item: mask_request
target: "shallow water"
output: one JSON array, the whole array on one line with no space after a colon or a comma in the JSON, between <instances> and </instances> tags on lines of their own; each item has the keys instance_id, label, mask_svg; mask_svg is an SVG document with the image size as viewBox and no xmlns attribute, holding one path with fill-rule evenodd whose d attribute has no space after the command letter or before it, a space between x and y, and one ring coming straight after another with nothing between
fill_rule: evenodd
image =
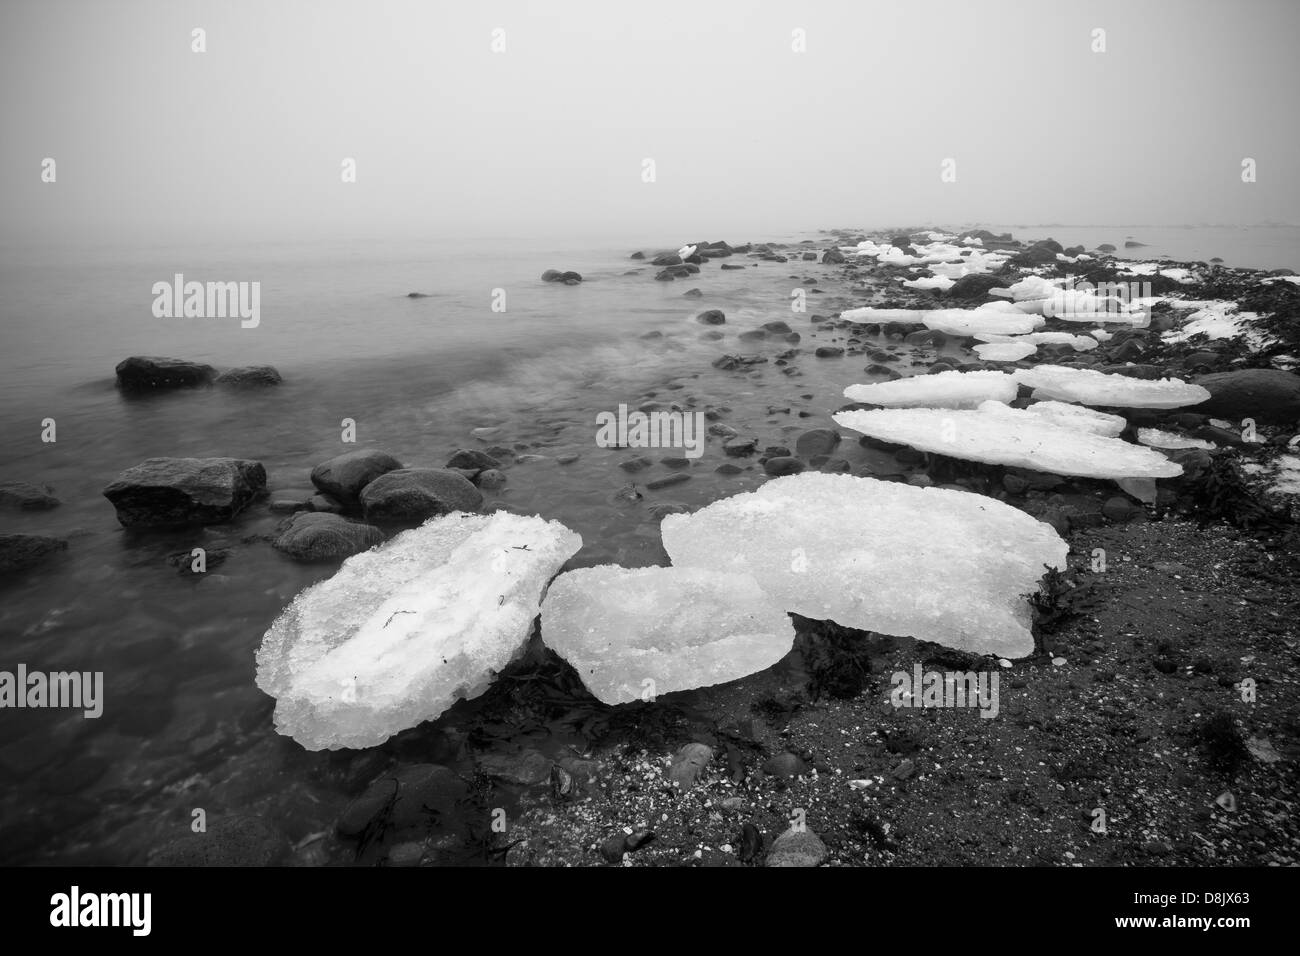
<instances>
[{"instance_id":1,"label":"shallow water","mask_svg":"<svg viewBox=\"0 0 1300 956\"><path fill-rule=\"evenodd\" d=\"M491 441L544 457L507 468L508 485L485 502L561 520L585 539L575 565L666 563L649 504L672 501L693 509L762 482L761 466L728 477L714 471L726 458L716 437L686 470L692 479L630 503L614 494L623 486L672 473L659 459L682 451L598 448L596 413L656 400L694 410L726 406L725 422L765 445L789 444L807 428L829 426L844 386L862 380L866 355L815 360L816 345L845 344L843 331L813 332L809 316L867 303L841 285L839 267L730 258L744 271L723 271L715 263L687 281L654 282L655 267L626 258L637 244L611 243L540 252L533 242L505 241L425 247L317 247L77 252L52 260L33 250L6 258L0 288L0 427L5 449L0 478L52 485L64 505L46 513L3 512L4 529L69 537L68 554L4 586L0 617L4 669L104 671L106 698L104 717L92 721L70 711L9 711L0 722L0 862L141 863L158 844L187 833L190 811L261 813L296 841L325 829L376 766L352 755L309 754L272 730L270 701L254 684L254 653L264 631L299 590L332 574L335 565L297 565L254 536L270 533L281 519L260 502L230 524L185 531L125 532L100 491L118 472L150 456L237 456L264 462L271 492L308 488L314 464L358 445L382 448L410 465L441 466L458 447L482 447L468 433L481 425L502 429ZM129 398L113 387L113 365L129 354L175 355L218 365L274 363L286 378L279 388L238 392L214 388ZM179 270L191 279L262 280L262 324L241 330L237 319L154 319L150 287ZM197 581L178 574L165 558L196 546L231 549L229 558ZM793 346L803 350L786 367L770 361L747 371L720 372L709 364L723 352L777 357ZM775 320L787 321L803 340L741 343L736 333ZM445 736L423 739L420 760L464 760L465 754ZM705 340L693 317L707 307L726 311L723 341ZM881 339L867 344L893 351L904 374L932 355ZM544 284L537 279L545 268L577 269L587 280L577 288ZM879 456L849 440L837 450L857 469ZM817 289L804 314L790 311L792 288ZM617 466L635 454L657 462L633 477ZM340 420L357 423L357 445L340 443ZM58 442L40 442L41 420L56 419ZM506 289L507 312L491 312L492 289Z\"/></svg>"}]
</instances>

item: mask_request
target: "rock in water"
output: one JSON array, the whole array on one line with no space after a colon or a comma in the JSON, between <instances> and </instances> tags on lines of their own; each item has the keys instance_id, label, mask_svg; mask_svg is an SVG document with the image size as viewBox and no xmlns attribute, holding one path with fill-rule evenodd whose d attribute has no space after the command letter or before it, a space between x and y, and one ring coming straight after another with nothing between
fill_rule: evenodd
<instances>
[{"instance_id":1,"label":"rock in water","mask_svg":"<svg viewBox=\"0 0 1300 956\"><path fill-rule=\"evenodd\" d=\"M1063 366L1041 365L1033 368L1017 370L1013 374L1020 383L1033 388L1035 397L1111 407L1172 408L1198 404L1211 396L1206 388L1176 379L1144 380L1122 375L1104 373L1096 370Z\"/></svg>"},{"instance_id":2,"label":"rock in water","mask_svg":"<svg viewBox=\"0 0 1300 956\"><path fill-rule=\"evenodd\" d=\"M173 526L216 523L230 520L249 503L265 491L266 475L262 464L255 461L230 458L151 458L122 472L103 492L116 509L119 522L125 527L146 526Z\"/></svg>"},{"instance_id":3,"label":"rock in water","mask_svg":"<svg viewBox=\"0 0 1300 956\"><path fill-rule=\"evenodd\" d=\"M974 408L985 401L1011 402L1017 397L1018 384L1012 375L998 371L982 371L964 372L953 370L930 375L920 375L881 383L852 385L844 389L844 396L853 401L891 407L921 407Z\"/></svg>"},{"instance_id":4,"label":"rock in water","mask_svg":"<svg viewBox=\"0 0 1300 956\"><path fill-rule=\"evenodd\" d=\"M200 386L210 384L216 376L216 370L210 365L175 358L146 356L132 356L119 363L115 369L118 386L124 390L139 391Z\"/></svg>"},{"instance_id":5,"label":"rock in water","mask_svg":"<svg viewBox=\"0 0 1300 956\"><path fill-rule=\"evenodd\" d=\"M830 620L847 627L934 641L950 647L1017 658L1033 651L1029 607L1023 596L1036 591L1046 565L1064 569L1068 547L1050 526L1008 505L977 494L840 475L806 473L772 480L756 491L720 500L692 514L665 516L661 528L665 548L676 566L751 574L781 608L817 620ZM695 616L696 626L711 619L707 614Z\"/></svg>"},{"instance_id":6,"label":"rock in water","mask_svg":"<svg viewBox=\"0 0 1300 956\"><path fill-rule=\"evenodd\" d=\"M652 695L724 683L768 668L790 651L794 638L793 626L780 604L767 597L753 577L742 573L724 573L712 566L624 568L608 565L570 571L555 579L547 594L542 611L542 640L573 666L589 690L606 704L626 703ZM667 515L666 521L683 516Z\"/></svg>"},{"instance_id":7,"label":"rock in water","mask_svg":"<svg viewBox=\"0 0 1300 956\"><path fill-rule=\"evenodd\" d=\"M1064 418L1054 421L1044 415L1011 408L996 402L985 402L976 410L921 409L887 409L841 412L832 416L836 423L883 441L908 445L916 449L971 461L1016 466L1054 474L1091 478L1174 477L1183 473L1180 466L1148 448L1084 430Z\"/></svg>"},{"instance_id":8,"label":"rock in water","mask_svg":"<svg viewBox=\"0 0 1300 956\"><path fill-rule=\"evenodd\" d=\"M350 557L334 576L300 593L266 633L257 655L257 685L276 699L275 728L310 750L376 746L399 731L439 716L458 699L478 696L489 686L494 674L520 653L530 633L545 584L581 546L581 537L557 522L499 512L490 516L450 514L398 535L383 547Z\"/></svg>"}]
</instances>

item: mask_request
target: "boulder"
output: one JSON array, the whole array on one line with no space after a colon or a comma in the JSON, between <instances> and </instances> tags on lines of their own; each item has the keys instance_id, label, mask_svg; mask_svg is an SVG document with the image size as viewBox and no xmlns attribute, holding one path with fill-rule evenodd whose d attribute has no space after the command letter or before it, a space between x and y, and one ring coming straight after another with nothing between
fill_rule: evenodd
<instances>
[{"instance_id":1,"label":"boulder","mask_svg":"<svg viewBox=\"0 0 1300 956\"><path fill-rule=\"evenodd\" d=\"M355 504L365 486L382 474L402 468L402 464L390 455L374 449L357 449L337 456L317 465L311 472L311 481L320 491L342 502Z\"/></svg>"},{"instance_id":2,"label":"boulder","mask_svg":"<svg viewBox=\"0 0 1300 956\"><path fill-rule=\"evenodd\" d=\"M289 849L288 842L280 832L261 820L251 816L231 816L215 820L203 833L191 833L165 843L148 856L148 865L170 867L263 867L282 862L287 858Z\"/></svg>"},{"instance_id":3,"label":"boulder","mask_svg":"<svg viewBox=\"0 0 1300 956\"><path fill-rule=\"evenodd\" d=\"M482 470L499 468L501 463L497 459L483 451L462 449L456 451L444 467L458 469Z\"/></svg>"},{"instance_id":4,"label":"boulder","mask_svg":"<svg viewBox=\"0 0 1300 956\"><path fill-rule=\"evenodd\" d=\"M124 390L137 391L170 388L193 387L210 384L216 376L216 370L210 365L174 358L142 356L132 356L119 363L115 369L118 386Z\"/></svg>"},{"instance_id":5,"label":"boulder","mask_svg":"<svg viewBox=\"0 0 1300 956\"><path fill-rule=\"evenodd\" d=\"M260 387L278 385L282 383L282 377L275 367L267 365L259 365L234 368L221 373L215 380L215 384L241 388Z\"/></svg>"},{"instance_id":6,"label":"boulder","mask_svg":"<svg viewBox=\"0 0 1300 956\"><path fill-rule=\"evenodd\" d=\"M166 526L218 523L231 520L246 506L265 491L266 473L260 461L220 457L216 458L151 458L122 472L103 492L116 509L119 522L125 527Z\"/></svg>"},{"instance_id":7,"label":"boulder","mask_svg":"<svg viewBox=\"0 0 1300 956\"><path fill-rule=\"evenodd\" d=\"M25 482L8 481L0 483L0 505L25 510L46 510L58 506L61 502L49 492L49 488L43 488Z\"/></svg>"},{"instance_id":8,"label":"boulder","mask_svg":"<svg viewBox=\"0 0 1300 956\"><path fill-rule=\"evenodd\" d=\"M407 468L387 472L365 486L360 497L367 520L394 521L422 521L428 518L457 511L474 512L482 503L482 494L469 480L456 472L444 469Z\"/></svg>"},{"instance_id":9,"label":"boulder","mask_svg":"<svg viewBox=\"0 0 1300 956\"><path fill-rule=\"evenodd\" d=\"M973 273L958 278L947 292L948 298L963 299L985 299L990 289L1005 287L1006 283L1001 277L985 273Z\"/></svg>"},{"instance_id":10,"label":"boulder","mask_svg":"<svg viewBox=\"0 0 1300 956\"><path fill-rule=\"evenodd\" d=\"M1194 407L1195 412L1223 417L1238 422L1247 416L1260 422L1285 425L1300 419L1300 375L1277 369L1244 369L1235 371L1208 374L1196 379L1196 383L1210 392L1210 398Z\"/></svg>"},{"instance_id":11,"label":"boulder","mask_svg":"<svg viewBox=\"0 0 1300 956\"><path fill-rule=\"evenodd\" d=\"M725 323L725 315L721 310L715 309L709 309L696 316L696 321L702 324L711 325L719 325Z\"/></svg>"},{"instance_id":12,"label":"boulder","mask_svg":"<svg viewBox=\"0 0 1300 956\"><path fill-rule=\"evenodd\" d=\"M830 853L822 840L810 829L805 826L801 828L792 827L780 835L774 842L766 862L766 866L785 867L818 867Z\"/></svg>"},{"instance_id":13,"label":"boulder","mask_svg":"<svg viewBox=\"0 0 1300 956\"><path fill-rule=\"evenodd\" d=\"M67 548L67 541L62 539L49 536L26 534L0 534L0 572L9 572L21 570L38 564Z\"/></svg>"},{"instance_id":14,"label":"boulder","mask_svg":"<svg viewBox=\"0 0 1300 956\"><path fill-rule=\"evenodd\" d=\"M297 560L306 562L342 559L366 550L384 541L384 534L374 526L352 521L335 514L302 512L285 522L272 546Z\"/></svg>"}]
</instances>

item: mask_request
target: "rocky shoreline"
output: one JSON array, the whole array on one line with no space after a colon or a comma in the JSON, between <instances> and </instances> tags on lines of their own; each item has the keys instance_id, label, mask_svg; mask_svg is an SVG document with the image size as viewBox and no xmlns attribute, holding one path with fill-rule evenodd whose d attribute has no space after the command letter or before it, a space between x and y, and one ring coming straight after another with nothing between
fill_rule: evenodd
<instances>
[{"instance_id":1,"label":"rocky shoreline","mask_svg":"<svg viewBox=\"0 0 1300 956\"><path fill-rule=\"evenodd\" d=\"M1296 696L1297 494L1286 482L1300 411L1300 288L1285 274L1162 261L1148 274L1107 253L970 231L951 238L1005 264L952 278L922 275L934 229L873 235L841 230L802 244L689 243L677 252L635 253L647 281L703 281L704 271L788 264L822 271L789 278L822 308L740 329L723 302L695 314L686 335L718 350L708 364L743 390L754 376L784 381L790 405L769 407L768 430L734 420L727 403L650 398L641 410L701 411L710 422L707 458L696 464L629 454L613 495L657 519L686 507L653 497L708 467L719 476L844 473L991 496L1048 523L1070 542L1070 567L1039 603L1035 654L1006 666L979 656L796 618L796 648L780 665L728 684L611 709L592 699L574 672L536 638L485 695L371 750L332 753L322 771L351 796L333 825L291 841L273 821L243 815L159 849L152 862L434 865L448 863L730 865L1081 863L1295 864L1300 838L1278 809L1294 796L1300 725ZM1068 365L1151 382L1177 376L1207 389L1210 400L1190 408L1103 408L1124 418L1124 440L1154 428L1185 447L1156 448L1183 472L1141 488L932 454L827 427L830 412L870 408L862 403L829 405L808 427L769 426L801 405L817 363L862 362L866 382L897 380L907 357L916 372L935 374ZM246 537L237 547L271 546L295 562L341 562L434 515L510 508L500 495L538 454L490 429L472 429L441 467L408 466L383 450L362 448L305 467L311 487L269 489L261 463L237 458L147 459L104 488L124 529L225 524L253 508L284 516L272 535ZM855 310L975 309L1029 277L1092 283L1150 282L1149 324L1114 332L1085 350L1048 340L1016 363L981 361L969 338L893 321L855 321ZM986 721L971 713L898 711L888 703L888 674L920 661L963 670L1002 667L1011 704L1003 720ZM123 392L280 383L269 365L224 372L179 359L131 357L116 369ZM70 542L41 535L0 535L3 568L43 573ZM0 503L34 511L58 501L34 481L0 487ZM1152 574L1177 598L1185 626L1167 634ZM1234 694L1247 674L1273 689L1248 706ZM593 278L551 269L541 280L573 286ZM211 551L202 571L178 553L181 571L201 574L229 556ZM1109 807L1110 836L1092 829L1097 806ZM1048 320L1047 332L1079 332L1078 324ZM1136 794L1160 792L1156 814Z\"/></svg>"}]
</instances>

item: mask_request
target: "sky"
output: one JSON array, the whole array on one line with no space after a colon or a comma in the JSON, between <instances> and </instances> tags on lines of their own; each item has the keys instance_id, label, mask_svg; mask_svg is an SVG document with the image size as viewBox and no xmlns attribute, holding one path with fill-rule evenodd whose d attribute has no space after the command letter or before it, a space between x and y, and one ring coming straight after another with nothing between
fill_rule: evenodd
<instances>
[{"instance_id":1,"label":"sky","mask_svg":"<svg viewBox=\"0 0 1300 956\"><path fill-rule=\"evenodd\" d=\"M1300 223L1300 125L1294 121L1300 62L1292 49L1300 20L1296 0L1126 0L1122 2L806 0L802 2L449 2L445 0L5 0L0 5L0 220L5 241L305 240L315 238L775 234L798 229L991 222L1097 224ZM54 159L55 182L41 181L46 159ZM205 52L193 51L195 28L205 31ZM1246 159L1254 160L1255 182L1242 182ZM342 181L347 159L355 160L355 182Z\"/></svg>"}]
</instances>

